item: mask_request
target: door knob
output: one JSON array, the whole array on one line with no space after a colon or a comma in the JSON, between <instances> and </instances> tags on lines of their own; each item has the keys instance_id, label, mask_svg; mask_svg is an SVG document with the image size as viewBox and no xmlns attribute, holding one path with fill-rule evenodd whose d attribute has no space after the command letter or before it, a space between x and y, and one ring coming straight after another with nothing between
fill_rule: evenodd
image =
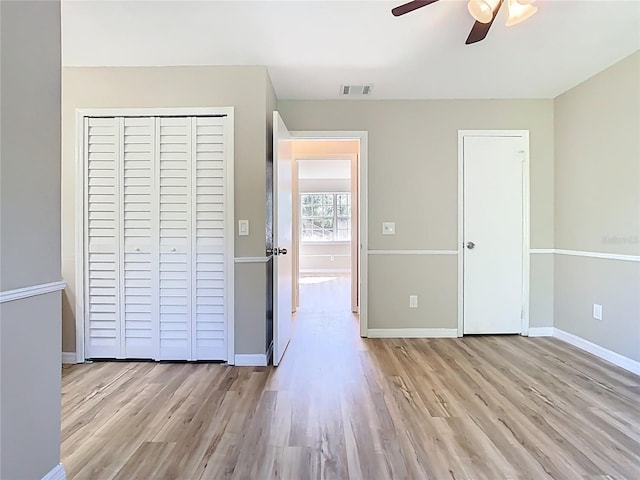
<instances>
[{"instance_id":1,"label":"door knob","mask_svg":"<svg viewBox=\"0 0 640 480\"><path fill-rule=\"evenodd\" d=\"M285 248L281 248L277 249L278 251L278 255L286 255L287 253L287 249Z\"/></svg>"},{"instance_id":2,"label":"door knob","mask_svg":"<svg viewBox=\"0 0 640 480\"><path fill-rule=\"evenodd\" d=\"M270 249L271 248L267 249L267 255L272 255L276 256L281 255L286 255L287 253L287 249L285 248L276 248Z\"/></svg>"},{"instance_id":3,"label":"door knob","mask_svg":"<svg viewBox=\"0 0 640 480\"><path fill-rule=\"evenodd\" d=\"M470 241L466 243L466 247L469 249L474 249L475 247L475 243Z\"/></svg>"}]
</instances>

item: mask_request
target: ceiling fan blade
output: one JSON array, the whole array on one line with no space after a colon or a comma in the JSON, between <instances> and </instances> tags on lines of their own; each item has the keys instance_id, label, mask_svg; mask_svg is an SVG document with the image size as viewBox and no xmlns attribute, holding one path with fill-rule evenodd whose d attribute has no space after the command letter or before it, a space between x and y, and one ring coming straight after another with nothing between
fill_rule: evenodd
<instances>
[{"instance_id":1,"label":"ceiling fan blade","mask_svg":"<svg viewBox=\"0 0 640 480\"><path fill-rule=\"evenodd\" d=\"M489 23L483 23L476 21L465 43L467 45L473 44L485 39L503 3L503 0L501 0L496 8L493 13L493 17Z\"/></svg>"},{"instance_id":2,"label":"ceiling fan blade","mask_svg":"<svg viewBox=\"0 0 640 480\"><path fill-rule=\"evenodd\" d=\"M433 3L437 2L439 0L415 0L399 6L392 9L392 14L397 17Z\"/></svg>"}]
</instances>

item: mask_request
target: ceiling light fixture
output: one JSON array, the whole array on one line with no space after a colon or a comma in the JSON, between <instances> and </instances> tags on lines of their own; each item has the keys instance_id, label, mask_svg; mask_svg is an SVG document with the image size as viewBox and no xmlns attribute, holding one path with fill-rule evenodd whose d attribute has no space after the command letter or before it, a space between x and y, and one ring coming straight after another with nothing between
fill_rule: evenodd
<instances>
[{"instance_id":1,"label":"ceiling light fixture","mask_svg":"<svg viewBox=\"0 0 640 480\"><path fill-rule=\"evenodd\" d=\"M500 0L470 0L468 3L467 8L472 17L479 22L487 24L491 22L494 16L494 12L501 4Z\"/></svg>"},{"instance_id":2,"label":"ceiling light fixture","mask_svg":"<svg viewBox=\"0 0 640 480\"><path fill-rule=\"evenodd\" d=\"M525 20L530 17L537 12L537 7L531 5L531 0L508 0L508 9L509 15L505 26L511 26L521 22Z\"/></svg>"},{"instance_id":3,"label":"ceiling light fixture","mask_svg":"<svg viewBox=\"0 0 640 480\"><path fill-rule=\"evenodd\" d=\"M506 26L512 26L525 20L537 12L538 8L530 4L535 0L469 0L467 6L468 11L476 21L465 43L468 45L476 43L485 39L502 6L502 4L506 2L508 6L508 17L506 22ZM413 0L392 9L392 14L397 17L434 3L440 0Z\"/></svg>"}]
</instances>

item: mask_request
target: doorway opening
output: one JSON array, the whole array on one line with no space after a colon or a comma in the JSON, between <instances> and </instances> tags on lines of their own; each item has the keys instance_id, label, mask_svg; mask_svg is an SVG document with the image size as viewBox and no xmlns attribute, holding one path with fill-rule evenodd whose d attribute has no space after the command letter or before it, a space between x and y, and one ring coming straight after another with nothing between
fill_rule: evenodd
<instances>
[{"instance_id":1,"label":"doorway opening","mask_svg":"<svg viewBox=\"0 0 640 480\"><path fill-rule=\"evenodd\" d=\"M359 223L358 180L358 161L360 154L360 139L299 139L292 142L293 183L292 194L293 239L294 253L293 261L294 279L293 305L295 310L302 309L358 313L358 256L358 227Z\"/></svg>"},{"instance_id":2,"label":"doorway opening","mask_svg":"<svg viewBox=\"0 0 640 480\"><path fill-rule=\"evenodd\" d=\"M367 214L367 131L316 131L290 132L278 112L273 112L273 151L272 206L273 218L267 229L273 240L267 244L268 261L273 265L272 278L272 334L273 366L279 365L290 341L293 329L293 316L300 302L300 247L304 224L306 239L323 238L343 239L350 248L347 287L348 308L345 313L353 315L350 310L357 313L356 324L360 337L368 337L367 312ZM311 160L335 161L349 159L351 189L347 192L332 188L327 192L302 192L309 196L301 198L298 171L298 161ZM305 209L305 224L302 218L303 203L308 207L320 206ZM337 255L328 254L329 261L336 260ZM315 278L316 285L324 283L317 277L304 277ZM330 295L324 303L329 303L332 299ZM345 148L350 143L351 150Z\"/></svg>"}]
</instances>

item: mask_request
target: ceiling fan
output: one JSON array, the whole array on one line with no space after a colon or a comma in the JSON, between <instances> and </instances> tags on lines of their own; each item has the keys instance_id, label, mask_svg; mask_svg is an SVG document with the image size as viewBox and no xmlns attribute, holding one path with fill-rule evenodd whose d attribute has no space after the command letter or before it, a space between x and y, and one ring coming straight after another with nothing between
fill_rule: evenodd
<instances>
[{"instance_id":1,"label":"ceiling fan","mask_svg":"<svg viewBox=\"0 0 640 480\"><path fill-rule=\"evenodd\" d=\"M468 45L481 41L486 37L501 7L505 0L469 0L467 7L469 12L476 21L465 43ZM512 26L530 17L537 11L537 7L530 4L535 0L506 0L509 15L505 26ZM399 6L392 9L392 14L397 17L438 1L440 0L414 0Z\"/></svg>"}]
</instances>

